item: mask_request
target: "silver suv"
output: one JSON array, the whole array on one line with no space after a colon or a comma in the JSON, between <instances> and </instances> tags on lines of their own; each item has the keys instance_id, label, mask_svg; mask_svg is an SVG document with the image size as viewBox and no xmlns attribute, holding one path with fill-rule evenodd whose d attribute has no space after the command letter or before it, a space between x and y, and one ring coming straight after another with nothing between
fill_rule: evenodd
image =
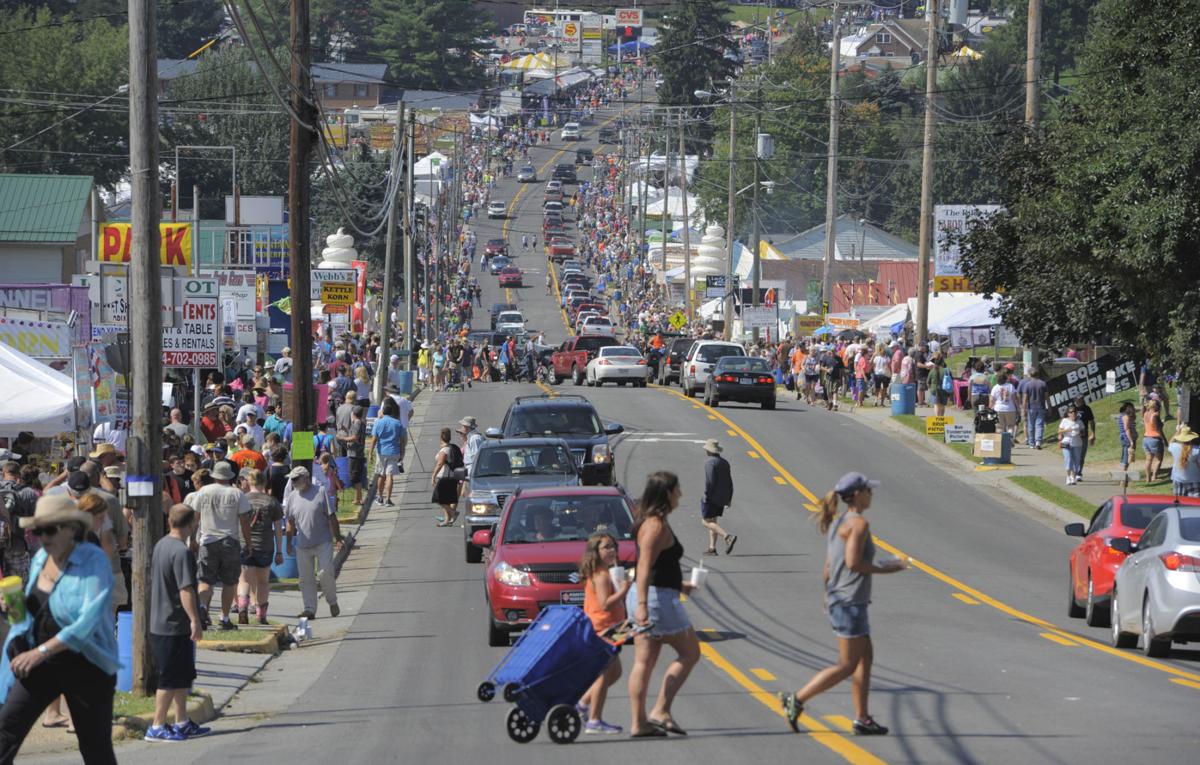
<instances>
[{"instance_id":1,"label":"silver suv","mask_svg":"<svg viewBox=\"0 0 1200 765\"><path fill-rule=\"evenodd\" d=\"M719 359L728 356L747 356L746 352L742 345L725 341L709 340L701 340L692 345L680 367L680 385L687 396L693 397L704 388L711 370Z\"/></svg>"}]
</instances>

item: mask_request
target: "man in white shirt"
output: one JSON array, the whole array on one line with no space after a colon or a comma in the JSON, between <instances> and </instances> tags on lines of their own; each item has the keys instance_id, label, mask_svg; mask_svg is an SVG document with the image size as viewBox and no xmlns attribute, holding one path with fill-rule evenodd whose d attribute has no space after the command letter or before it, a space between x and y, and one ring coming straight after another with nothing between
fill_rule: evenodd
<instances>
[{"instance_id":1,"label":"man in white shirt","mask_svg":"<svg viewBox=\"0 0 1200 765\"><path fill-rule=\"evenodd\" d=\"M199 522L191 541L193 551L198 549L199 591L201 602L201 620L206 626L209 622L208 612L215 584L220 583L222 587L220 629L225 630L236 629L229 618L241 572L241 552L249 553L251 506L247 497L241 490L231 485L235 477L229 462L220 461L215 463L211 471L214 482L190 494L184 499L184 503L199 513Z\"/></svg>"},{"instance_id":2,"label":"man in white shirt","mask_svg":"<svg viewBox=\"0 0 1200 765\"><path fill-rule=\"evenodd\" d=\"M274 367L275 375L284 383L288 383L292 382L292 374L293 362L291 358L291 351L290 347L284 347L281 352L281 357L275 361Z\"/></svg>"},{"instance_id":3,"label":"man in white shirt","mask_svg":"<svg viewBox=\"0 0 1200 765\"><path fill-rule=\"evenodd\" d=\"M400 393L399 388L394 385L388 385L384 390L391 398L395 400L399 408L399 414L398 419L403 427L407 430L413 411L413 405L410 399L406 396Z\"/></svg>"}]
</instances>

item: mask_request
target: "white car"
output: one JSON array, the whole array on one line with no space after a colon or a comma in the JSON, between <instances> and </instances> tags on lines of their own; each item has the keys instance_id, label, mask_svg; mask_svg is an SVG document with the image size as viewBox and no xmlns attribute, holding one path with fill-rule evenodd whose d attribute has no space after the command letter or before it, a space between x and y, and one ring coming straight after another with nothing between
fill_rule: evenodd
<instances>
[{"instance_id":1,"label":"white car","mask_svg":"<svg viewBox=\"0 0 1200 765\"><path fill-rule=\"evenodd\" d=\"M507 204L502 201L494 201L489 203L487 210L487 214L488 218L502 218L506 217L507 211Z\"/></svg>"},{"instance_id":2,"label":"white car","mask_svg":"<svg viewBox=\"0 0 1200 765\"><path fill-rule=\"evenodd\" d=\"M503 311L497 316L496 325L496 332L512 336L519 336L524 335L526 328L526 320L521 312L517 311Z\"/></svg>"},{"instance_id":3,"label":"white car","mask_svg":"<svg viewBox=\"0 0 1200 765\"><path fill-rule=\"evenodd\" d=\"M564 124L561 133L561 140L579 140L581 137L580 124L575 122L569 122Z\"/></svg>"},{"instance_id":4,"label":"white car","mask_svg":"<svg viewBox=\"0 0 1200 765\"><path fill-rule=\"evenodd\" d=\"M615 328L611 320L605 316L596 315L585 318L580 327L579 334L588 334L611 335L615 335Z\"/></svg>"},{"instance_id":5,"label":"white car","mask_svg":"<svg viewBox=\"0 0 1200 765\"><path fill-rule=\"evenodd\" d=\"M719 359L728 356L747 356L745 349L740 344L721 341L701 340L692 345L685 359L680 366L680 385L687 396L694 397L698 391L702 391L705 387L710 371Z\"/></svg>"},{"instance_id":6,"label":"white car","mask_svg":"<svg viewBox=\"0 0 1200 765\"><path fill-rule=\"evenodd\" d=\"M636 387L645 387L649 371L646 360L637 348L630 346L608 346L600 349L597 356L588 363L585 376L588 386L600 387L605 381L611 381L623 386L628 383Z\"/></svg>"},{"instance_id":7,"label":"white car","mask_svg":"<svg viewBox=\"0 0 1200 765\"><path fill-rule=\"evenodd\" d=\"M549 191L556 190L561 192L563 188L563 184L561 180L549 180L546 184L546 190Z\"/></svg>"}]
</instances>

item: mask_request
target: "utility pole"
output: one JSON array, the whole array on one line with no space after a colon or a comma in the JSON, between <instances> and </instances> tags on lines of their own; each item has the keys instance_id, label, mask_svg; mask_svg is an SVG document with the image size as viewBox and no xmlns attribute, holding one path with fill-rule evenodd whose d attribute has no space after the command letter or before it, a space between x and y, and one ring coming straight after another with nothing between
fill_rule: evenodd
<instances>
[{"instance_id":1,"label":"utility pole","mask_svg":"<svg viewBox=\"0 0 1200 765\"><path fill-rule=\"evenodd\" d=\"M752 208L751 212L752 224L752 234L751 238L753 251L752 294L752 305L757 308L760 302L761 262L760 251L761 234L760 229L759 206L760 164L758 148L758 137L761 133L761 116L762 112L761 89L761 73L756 89L755 140L753 166ZM760 329L756 325L752 332L752 338L755 345L760 339Z\"/></svg>"},{"instance_id":2,"label":"utility pole","mask_svg":"<svg viewBox=\"0 0 1200 765\"><path fill-rule=\"evenodd\" d=\"M311 298L310 157L315 137L311 128L315 121L315 110L312 106L310 71L311 56L310 45L309 0L290 0L290 72L293 116L290 129L289 184L289 234L290 240L289 267L292 287L291 340L293 350L293 429L295 433L310 433L314 431L315 408L313 389ZM298 460L297 464L307 465L310 460Z\"/></svg>"},{"instance_id":3,"label":"utility pole","mask_svg":"<svg viewBox=\"0 0 1200 765\"><path fill-rule=\"evenodd\" d=\"M388 374L392 323L391 319L394 290L394 263L398 222L399 186L397 182L389 203L385 255L381 326L379 354L373 392L373 404L382 405L385 384ZM403 138L404 107L402 100L398 98L396 108L396 121L393 140L393 149L403 159L399 165L393 165L393 173L402 172L408 163L413 160L404 153ZM394 177L388 180L396 184Z\"/></svg>"},{"instance_id":4,"label":"utility pole","mask_svg":"<svg viewBox=\"0 0 1200 765\"><path fill-rule=\"evenodd\" d=\"M406 133L406 154L407 158L404 194L404 275L405 336L407 353L404 357L406 370L413 371L415 366L414 360L416 335L414 309L417 293L415 288L414 241L415 233L413 215L413 203L414 193L413 184L415 159L414 144L414 115L409 112Z\"/></svg>"},{"instance_id":5,"label":"utility pole","mask_svg":"<svg viewBox=\"0 0 1200 765\"><path fill-rule=\"evenodd\" d=\"M682 110L678 116L678 130L681 177L681 195L683 220L684 281L686 296L686 312L689 322L694 321L694 310L693 287L691 275L690 222L687 198L687 175L684 118Z\"/></svg>"},{"instance_id":6,"label":"utility pole","mask_svg":"<svg viewBox=\"0 0 1200 765\"><path fill-rule=\"evenodd\" d=\"M927 336L930 284L930 260L932 236L932 195L935 115L934 106L936 83L938 48L938 0L927 0L927 12L928 29L926 53L926 79L924 135L921 188L919 238L918 291L915 343L918 347Z\"/></svg>"},{"instance_id":7,"label":"utility pole","mask_svg":"<svg viewBox=\"0 0 1200 765\"><path fill-rule=\"evenodd\" d=\"M733 297L735 251L736 191L736 100L735 90L736 82L731 76L728 100L730 113L729 132L729 165L728 170L726 248L726 282L723 303L724 329L722 335L723 339L730 340L732 335L733 309L734 302Z\"/></svg>"},{"instance_id":8,"label":"utility pole","mask_svg":"<svg viewBox=\"0 0 1200 765\"><path fill-rule=\"evenodd\" d=\"M821 304L817 308L823 320L832 302L833 267L836 253L836 243L838 176L838 162L840 119L839 80L841 24L839 3L835 3L833 9L833 36L831 54L829 134L827 168L826 234L820 298Z\"/></svg>"},{"instance_id":9,"label":"utility pole","mask_svg":"<svg viewBox=\"0 0 1200 765\"><path fill-rule=\"evenodd\" d=\"M161 486L162 464L161 423L162 339L160 261L160 217L156 48L156 6L153 0L129 0L128 11L130 38L129 67L129 95L131 194L131 247L129 273L129 326L132 422L127 444L128 475L126 492L134 514L133 524L133 687L138 695L153 695L157 686L150 640L151 562L153 548L162 535Z\"/></svg>"},{"instance_id":10,"label":"utility pole","mask_svg":"<svg viewBox=\"0 0 1200 765\"><path fill-rule=\"evenodd\" d=\"M661 218L662 248L662 269L664 273L664 286L666 297L670 297L670 280L665 276L667 269L667 246L670 240L671 228L669 221L669 209L670 189L669 177L673 162L671 154L670 127L670 114L668 111L664 117L665 148L663 209Z\"/></svg>"},{"instance_id":11,"label":"utility pole","mask_svg":"<svg viewBox=\"0 0 1200 765\"><path fill-rule=\"evenodd\" d=\"M1043 0L1029 0L1027 22L1026 99L1025 110L1026 140L1031 141L1038 126L1040 115L1041 28ZM1025 375L1038 366L1039 352L1037 346L1029 346L1023 349L1022 358Z\"/></svg>"}]
</instances>

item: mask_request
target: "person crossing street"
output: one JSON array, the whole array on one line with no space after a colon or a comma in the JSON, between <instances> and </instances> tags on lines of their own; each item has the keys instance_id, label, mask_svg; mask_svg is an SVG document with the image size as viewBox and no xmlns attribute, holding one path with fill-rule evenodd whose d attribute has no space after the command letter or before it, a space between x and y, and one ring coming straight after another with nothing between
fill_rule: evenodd
<instances>
[{"instance_id":1,"label":"person crossing street","mask_svg":"<svg viewBox=\"0 0 1200 765\"><path fill-rule=\"evenodd\" d=\"M729 462L721 456L722 448L718 440L709 438L702 447L707 456L704 467L705 477L705 487L701 502L701 513L702 523L708 531L709 544L703 555L717 555L717 544L718 538L724 539L726 556L731 554L738 537L727 532L720 526L718 520L732 501L734 490Z\"/></svg>"}]
</instances>

